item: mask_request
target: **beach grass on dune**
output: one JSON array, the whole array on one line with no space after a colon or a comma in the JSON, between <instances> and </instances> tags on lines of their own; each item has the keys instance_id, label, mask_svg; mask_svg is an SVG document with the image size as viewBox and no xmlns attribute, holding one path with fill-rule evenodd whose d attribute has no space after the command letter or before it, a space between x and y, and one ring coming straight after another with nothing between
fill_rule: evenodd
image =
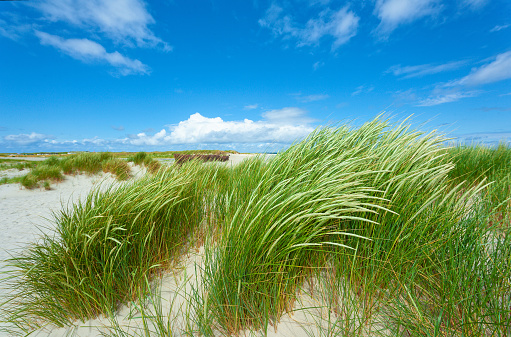
<instances>
[{"instance_id":1,"label":"beach grass on dune","mask_svg":"<svg viewBox=\"0 0 511 337\"><path fill-rule=\"evenodd\" d=\"M220 164L204 165L194 161L179 166L150 168L155 159L145 153L137 153L131 160L153 172L138 180L115 185L102 192L97 188L82 202L54 214L56 234L46 236L9 261L12 269L3 283L14 291L2 306L2 319L14 326L10 333L26 332L51 322L59 326L104 315L113 319L112 334L127 335L115 322L115 312L123 303L143 301L151 294L151 282L181 257L190 245L206 245L201 279L187 295L186 333L208 335L219 333L234 335L248 329L261 329L262 333L277 325L283 314L293 311L303 293L307 291L324 313L318 317L312 335L379 336L507 336L511 331L511 247L510 218L511 148L503 144L494 149L475 146L445 147L446 137L435 132L425 133L411 128L407 121L398 124L379 117L357 128L344 125L319 129L270 160L254 157L232 167ZM172 335L172 325L163 312L151 312L144 320L142 335L158 330L164 335ZM99 158L73 159L88 170L95 171ZM116 168L115 159L107 158L108 167ZM329 321L324 324L325 311Z\"/></svg>"},{"instance_id":2,"label":"beach grass on dune","mask_svg":"<svg viewBox=\"0 0 511 337\"><path fill-rule=\"evenodd\" d=\"M137 152L133 157L129 157L127 160L132 162L136 165L145 166L148 171L149 172L154 174L158 172L162 166L161 164L158 160L154 159L153 155L149 154L145 152Z\"/></svg>"},{"instance_id":3,"label":"beach grass on dune","mask_svg":"<svg viewBox=\"0 0 511 337\"><path fill-rule=\"evenodd\" d=\"M204 216L204 210L196 204L202 202L197 190L207 190L207 177L202 174L196 165L189 165L178 170L170 170L123 185L116 185L103 192L95 189L86 200L55 214L56 236L45 236L21 255L11 260L10 265L16 268L15 277L10 279L17 293L4 308L4 313L21 328L30 328L42 319L60 326L71 323L75 319L83 320L114 312L121 303L137 298L148 290L145 286L144 278L159 273L172 263Z\"/></svg>"}]
</instances>

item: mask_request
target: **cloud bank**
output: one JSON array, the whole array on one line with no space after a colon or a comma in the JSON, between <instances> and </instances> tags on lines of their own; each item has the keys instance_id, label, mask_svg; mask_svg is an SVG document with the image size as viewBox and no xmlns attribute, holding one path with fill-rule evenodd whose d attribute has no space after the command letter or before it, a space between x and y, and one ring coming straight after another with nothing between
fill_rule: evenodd
<instances>
[{"instance_id":1,"label":"cloud bank","mask_svg":"<svg viewBox=\"0 0 511 337\"><path fill-rule=\"evenodd\" d=\"M154 134L150 134L143 132L123 138L113 139L103 139L96 137L79 140L59 140L39 133L13 135L9 135L0 140L0 147L7 148L23 148L29 145L48 150L58 148L69 150L77 148L92 150L101 148L105 149L120 150L128 148L146 148L169 147L175 145L193 147L192 146L213 144L235 149L245 147L264 149L269 144L279 144L279 148L289 145L297 140L306 137L314 128L310 125L315 121L309 118L304 110L294 107L272 110L263 113L263 119L256 121L247 119L236 121L225 121L219 117L208 118L198 113L192 114L189 118Z\"/></svg>"}]
</instances>

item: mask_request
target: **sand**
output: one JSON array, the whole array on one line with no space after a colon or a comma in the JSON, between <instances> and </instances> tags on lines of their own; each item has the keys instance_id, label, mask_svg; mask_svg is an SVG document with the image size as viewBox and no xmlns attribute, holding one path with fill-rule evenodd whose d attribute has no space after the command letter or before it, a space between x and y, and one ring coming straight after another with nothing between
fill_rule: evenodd
<instances>
[{"instance_id":1,"label":"sand","mask_svg":"<svg viewBox=\"0 0 511 337\"><path fill-rule=\"evenodd\" d=\"M69 203L84 199L92 188L108 185L116 181L110 174L102 174L95 176L79 175L66 177L65 181L53 185L51 190L38 189L32 190L21 189L19 184L0 185L0 226L3 238L0 242L0 260L4 260L38 238L41 233L51 233L53 225L51 221L52 211L57 211ZM194 247L186 257L156 283L155 293L161 300L161 311L170 315L176 336L180 335L179 330L184 329L184 313L189 312L187 297L191 294L193 286L198 287L201 281L201 267L203 267L204 247ZM319 334L318 327L326 327L330 321L328 312L320 309L302 310L307 307L317 307L318 303L309 296L306 290L295 304L295 313L283 316L277 330L269 326L267 336L311 336ZM49 326L36 332L30 336L98 336L102 333L108 335L108 319L100 317L86 322L76 322L74 326L59 328ZM115 316L123 329L133 335L141 334L142 321L135 307L122 306ZM230 155L229 165L235 165L251 155ZM262 335L263 331L245 331L242 335ZM144 174L144 170L137 169L134 173L136 178ZM2 171L7 175L22 173ZM148 305L148 310L154 310L154 306ZM6 269L2 262L0 269ZM0 336L9 336L1 332Z\"/></svg>"}]
</instances>

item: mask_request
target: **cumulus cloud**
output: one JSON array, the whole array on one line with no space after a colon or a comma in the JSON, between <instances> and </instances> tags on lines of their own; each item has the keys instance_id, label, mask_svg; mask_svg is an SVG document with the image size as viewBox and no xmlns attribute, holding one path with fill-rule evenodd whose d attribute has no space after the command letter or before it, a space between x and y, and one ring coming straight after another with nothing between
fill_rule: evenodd
<instances>
[{"instance_id":1,"label":"cumulus cloud","mask_svg":"<svg viewBox=\"0 0 511 337\"><path fill-rule=\"evenodd\" d=\"M437 65L426 64L411 66L407 66L395 65L389 68L387 71L392 73L396 76L400 76L403 78L409 78L420 77L458 69L466 63L465 61L455 61Z\"/></svg>"},{"instance_id":2,"label":"cumulus cloud","mask_svg":"<svg viewBox=\"0 0 511 337\"><path fill-rule=\"evenodd\" d=\"M144 0L45 0L32 5L39 9L44 14L46 18L52 21L61 21L82 28L86 28L89 30L100 32L116 42L129 46L148 47L153 47L160 46L163 50L169 51L173 48L155 35L148 26L155 23L154 19L147 10Z\"/></svg>"},{"instance_id":3,"label":"cumulus cloud","mask_svg":"<svg viewBox=\"0 0 511 337\"><path fill-rule=\"evenodd\" d=\"M105 62L116 68L119 73L123 76L133 74L149 74L149 67L138 60L131 59L117 52L108 53L102 45L93 41L86 39L67 39L36 30L37 37L39 37L41 44L51 46L56 48L62 52L76 59L86 62Z\"/></svg>"},{"instance_id":4,"label":"cumulus cloud","mask_svg":"<svg viewBox=\"0 0 511 337\"><path fill-rule=\"evenodd\" d=\"M219 117L209 118L197 113L193 114L187 119L160 131L154 134L143 132L123 138L111 139L104 139L97 137L87 138L80 140L62 140L34 132L30 134L9 135L0 139L0 143L9 147L25 148L30 145L34 148L57 149L65 150L81 149L85 150L112 149L122 150L128 148L152 147L157 148L163 146L194 146L212 144L221 144L225 147L252 149L256 150L260 146L266 149L275 149L292 143L298 139L305 137L314 129L310 124L315 121L307 117L307 111L294 107L288 107L264 112L261 120L257 121L247 119L235 121L225 121ZM270 144L281 144L276 147Z\"/></svg>"},{"instance_id":5,"label":"cumulus cloud","mask_svg":"<svg viewBox=\"0 0 511 337\"><path fill-rule=\"evenodd\" d=\"M135 145L152 145L177 144L218 143L222 144L233 143L263 143L267 142L284 143L291 143L297 139L305 136L314 129L306 124L303 114L303 110L296 108L285 108L283 109L269 111L262 115L266 120L254 122L248 119L241 121L225 121L219 117L211 118L205 117L198 113L191 115L188 120L182 121L175 126L168 132L164 129L152 136L142 133L138 134L135 138L126 139L126 142ZM299 123L293 125L289 123L291 120Z\"/></svg>"},{"instance_id":6,"label":"cumulus cloud","mask_svg":"<svg viewBox=\"0 0 511 337\"><path fill-rule=\"evenodd\" d=\"M333 10L327 8L320 12L318 16L314 18L310 18L306 23L301 25L296 22L292 15L285 13L283 8L273 2L266 12L264 17L258 21L261 26L272 30L274 36L279 36L285 39L293 39L297 40L297 46L305 46L318 45L321 39L328 36L333 39L332 46L333 50L346 43L356 35L360 18L346 6L338 10Z\"/></svg>"},{"instance_id":7,"label":"cumulus cloud","mask_svg":"<svg viewBox=\"0 0 511 337\"><path fill-rule=\"evenodd\" d=\"M256 109L258 108L258 104L251 104L253 105L248 105L243 108L246 110L251 110Z\"/></svg>"},{"instance_id":8,"label":"cumulus cloud","mask_svg":"<svg viewBox=\"0 0 511 337\"><path fill-rule=\"evenodd\" d=\"M376 33L382 37L386 37L391 33L399 26L404 24L408 24L414 21L428 16L432 16L438 13L442 9L437 0L377 0L374 13L380 19L380 23L376 29Z\"/></svg>"},{"instance_id":9,"label":"cumulus cloud","mask_svg":"<svg viewBox=\"0 0 511 337\"><path fill-rule=\"evenodd\" d=\"M451 83L451 85L463 85L474 86L491 83L499 81L506 80L511 78L511 51L510 51L497 55L493 61L478 68L473 69L470 74L466 76L460 80Z\"/></svg>"}]
</instances>

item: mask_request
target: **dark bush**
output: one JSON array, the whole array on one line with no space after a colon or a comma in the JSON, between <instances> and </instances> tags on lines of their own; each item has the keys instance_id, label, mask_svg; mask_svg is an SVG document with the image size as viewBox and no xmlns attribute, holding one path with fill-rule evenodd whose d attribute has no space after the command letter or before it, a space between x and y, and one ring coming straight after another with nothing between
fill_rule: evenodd
<instances>
[{"instance_id":1,"label":"dark bush","mask_svg":"<svg viewBox=\"0 0 511 337\"><path fill-rule=\"evenodd\" d=\"M185 154L173 153L174 156L176 164L182 164L189 161L196 160L204 162L215 161L225 162L228 161L229 157L228 155L208 154Z\"/></svg>"}]
</instances>

